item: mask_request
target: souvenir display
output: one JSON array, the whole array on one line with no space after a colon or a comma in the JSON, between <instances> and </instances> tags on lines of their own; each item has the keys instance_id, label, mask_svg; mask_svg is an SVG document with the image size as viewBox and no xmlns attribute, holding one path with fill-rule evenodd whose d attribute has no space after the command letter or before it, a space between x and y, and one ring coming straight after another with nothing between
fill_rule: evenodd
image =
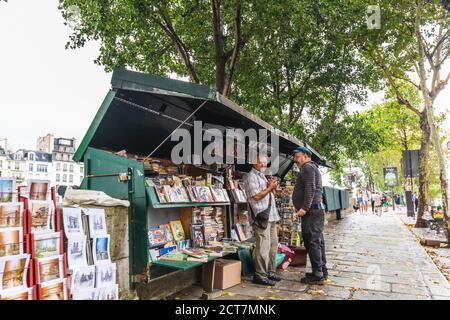
<instances>
[{"instance_id":1,"label":"souvenir display","mask_svg":"<svg viewBox=\"0 0 450 320\"><path fill-rule=\"evenodd\" d=\"M16 182L14 178L0 178L0 202L13 202L17 201L16 188Z\"/></svg>"},{"instance_id":2,"label":"souvenir display","mask_svg":"<svg viewBox=\"0 0 450 320\"><path fill-rule=\"evenodd\" d=\"M55 231L54 206L52 201L47 201L35 200L33 201L29 201L29 204L31 216L31 233L50 232Z\"/></svg>"}]
</instances>

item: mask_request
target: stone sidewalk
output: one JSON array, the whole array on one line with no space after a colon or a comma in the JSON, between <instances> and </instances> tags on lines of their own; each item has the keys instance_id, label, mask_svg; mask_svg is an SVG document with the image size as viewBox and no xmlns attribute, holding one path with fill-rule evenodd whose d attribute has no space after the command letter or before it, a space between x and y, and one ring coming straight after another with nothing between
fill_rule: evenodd
<instances>
[{"instance_id":1,"label":"stone sidewalk","mask_svg":"<svg viewBox=\"0 0 450 320\"><path fill-rule=\"evenodd\" d=\"M450 286L426 252L395 213L385 213L380 217L370 214L353 214L339 221L330 222L325 229L327 257L330 276L327 284L323 286L308 286L301 284L298 280L311 268L290 268L279 273L283 280L274 287L268 287L252 284L248 279L236 286L224 291L222 296L217 299L262 300L270 299L309 300L348 300L371 299L407 300L428 299L450 299ZM179 299L199 299L203 290L197 286L193 286L170 298Z\"/></svg>"}]
</instances>

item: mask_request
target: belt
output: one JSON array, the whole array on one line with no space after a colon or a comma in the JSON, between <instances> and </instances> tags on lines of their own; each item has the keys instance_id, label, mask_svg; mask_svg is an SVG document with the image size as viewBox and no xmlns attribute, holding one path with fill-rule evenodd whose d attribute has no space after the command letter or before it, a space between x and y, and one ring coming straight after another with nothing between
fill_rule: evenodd
<instances>
[{"instance_id":1,"label":"belt","mask_svg":"<svg viewBox=\"0 0 450 320\"><path fill-rule=\"evenodd\" d=\"M323 203L319 203L317 204L312 204L310 208L311 209L323 209L321 210L325 209L325 207Z\"/></svg>"}]
</instances>

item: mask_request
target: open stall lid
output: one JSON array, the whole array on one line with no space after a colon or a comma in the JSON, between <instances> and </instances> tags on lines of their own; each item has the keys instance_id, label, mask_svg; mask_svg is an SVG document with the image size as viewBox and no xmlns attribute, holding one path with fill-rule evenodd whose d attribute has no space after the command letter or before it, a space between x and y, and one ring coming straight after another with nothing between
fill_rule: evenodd
<instances>
[{"instance_id":1,"label":"open stall lid","mask_svg":"<svg viewBox=\"0 0 450 320\"><path fill-rule=\"evenodd\" d=\"M244 109L225 97L217 93L211 87L116 68L113 73L111 83L112 85L74 156L74 161L81 161L89 147L113 151L125 150L131 153L145 155L151 154L155 157L169 159L173 148L179 141L164 140L178 127L193 131L194 121L200 121L211 126L246 129L265 129L279 137L280 163L280 170L278 174L283 177L294 164L290 154L295 147L305 146L311 149L313 153L313 160L324 166L328 166L322 156L315 150L298 139L279 130Z\"/></svg>"}]
</instances>

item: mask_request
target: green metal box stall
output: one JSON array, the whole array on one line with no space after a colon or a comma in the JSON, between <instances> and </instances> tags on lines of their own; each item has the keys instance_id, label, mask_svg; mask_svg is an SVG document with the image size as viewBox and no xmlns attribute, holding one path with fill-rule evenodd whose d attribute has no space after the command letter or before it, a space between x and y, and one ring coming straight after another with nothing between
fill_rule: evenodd
<instances>
[{"instance_id":1,"label":"green metal box stall","mask_svg":"<svg viewBox=\"0 0 450 320\"><path fill-rule=\"evenodd\" d=\"M281 132L206 86L139 73L116 68L113 73L111 84L112 88L107 94L79 147L74 157L74 161L85 161L84 188L101 191L113 197L130 201L129 213L130 283L139 282L138 276L146 272L149 260L147 232L152 222L154 210L170 210L179 207L189 207L195 204L159 204L153 188L146 187L144 166L142 162L113 154L123 150L129 153L166 159L170 159L171 150L176 143L168 139L176 128L181 127L193 131L193 122L197 120L216 128L266 129L279 137L280 155L280 170L278 175L282 177L289 171L293 163L289 155L292 149L305 144L293 137ZM321 165L326 165L320 154L308 146L313 152L313 159ZM229 204L223 203L227 210L227 223L231 223ZM181 271L187 266L178 266ZM230 230L231 224L225 229Z\"/></svg>"}]
</instances>

